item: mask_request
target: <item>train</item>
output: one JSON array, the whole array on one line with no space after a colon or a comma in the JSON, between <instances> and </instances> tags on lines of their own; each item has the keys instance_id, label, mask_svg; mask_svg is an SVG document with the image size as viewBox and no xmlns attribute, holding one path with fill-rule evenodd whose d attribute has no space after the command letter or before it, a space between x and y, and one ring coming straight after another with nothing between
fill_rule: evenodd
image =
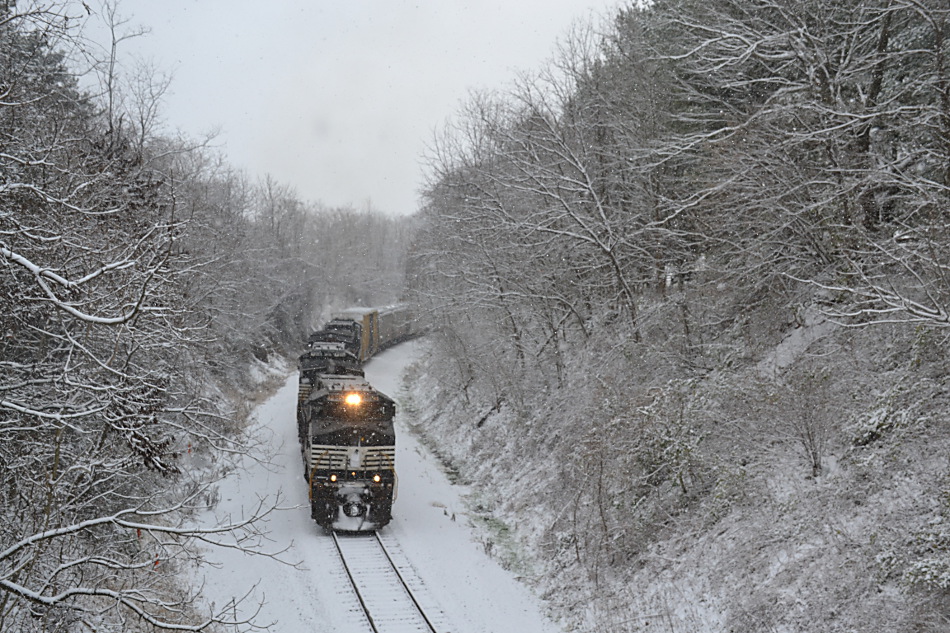
<instances>
[{"instance_id":1,"label":"train","mask_svg":"<svg viewBox=\"0 0 950 633\"><path fill-rule=\"evenodd\" d=\"M362 364L380 351L416 335L410 311L405 305L395 305L378 308L351 308L334 314L329 322L308 337L307 349L298 359L298 380L297 427L305 480L308 486L312 519L321 527L335 532L362 532L378 530L390 522L397 486L395 463L395 402L370 384L365 377Z\"/></svg>"},{"instance_id":2,"label":"train","mask_svg":"<svg viewBox=\"0 0 950 633\"><path fill-rule=\"evenodd\" d=\"M414 322L410 308L404 304L396 304L391 306L364 308L360 307L346 309L334 314L322 329L311 334L308 338L308 347L315 343L332 342L340 342L363 363L380 351L409 338L415 334L413 326Z\"/></svg>"}]
</instances>

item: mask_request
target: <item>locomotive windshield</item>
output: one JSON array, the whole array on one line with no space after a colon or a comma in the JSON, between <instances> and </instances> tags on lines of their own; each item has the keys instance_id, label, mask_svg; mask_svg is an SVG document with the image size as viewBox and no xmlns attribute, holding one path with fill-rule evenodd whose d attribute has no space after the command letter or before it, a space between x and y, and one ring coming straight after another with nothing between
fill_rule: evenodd
<instances>
[{"instance_id":1,"label":"locomotive windshield","mask_svg":"<svg viewBox=\"0 0 950 633\"><path fill-rule=\"evenodd\" d=\"M329 401L311 402L306 408L305 415L310 426L310 433L315 442L321 444L350 445L378 445L393 444L395 437L393 419L395 412L395 405L388 398L369 401L364 401L357 405L349 404L343 401Z\"/></svg>"},{"instance_id":2,"label":"locomotive windshield","mask_svg":"<svg viewBox=\"0 0 950 633\"><path fill-rule=\"evenodd\" d=\"M344 402L325 402L321 408L317 418L326 419L337 419L343 423L357 425L387 423L391 426L395 411L393 405L384 401L377 402L362 402L356 405L348 404Z\"/></svg>"}]
</instances>

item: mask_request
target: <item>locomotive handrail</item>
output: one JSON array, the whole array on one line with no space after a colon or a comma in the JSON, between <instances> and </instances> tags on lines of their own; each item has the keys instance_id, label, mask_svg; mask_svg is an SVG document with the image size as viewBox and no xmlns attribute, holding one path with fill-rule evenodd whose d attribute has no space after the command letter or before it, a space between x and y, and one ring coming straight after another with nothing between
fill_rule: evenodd
<instances>
[{"instance_id":1,"label":"locomotive handrail","mask_svg":"<svg viewBox=\"0 0 950 633\"><path fill-rule=\"evenodd\" d=\"M313 480L315 472L317 468L313 463L312 458L309 465L308 488L308 500L312 502L313 500ZM326 451L318 456L318 460L323 454L328 454L330 451Z\"/></svg>"}]
</instances>

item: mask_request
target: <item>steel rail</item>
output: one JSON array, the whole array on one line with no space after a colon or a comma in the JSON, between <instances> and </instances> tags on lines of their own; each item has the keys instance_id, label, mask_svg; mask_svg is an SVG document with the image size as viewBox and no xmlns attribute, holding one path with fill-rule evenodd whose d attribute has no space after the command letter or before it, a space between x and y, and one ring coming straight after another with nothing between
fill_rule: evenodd
<instances>
[{"instance_id":1,"label":"steel rail","mask_svg":"<svg viewBox=\"0 0 950 633\"><path fill-rule=\"evenodd\" d=\"M341 547L336 533L331 531L330 533L332 537L335 548L348 578L362 609L373 632L374 633L380 633L375 623L368 607L348 564Z\"/></svg>"},{"instance_id":2,"label":"steel rail","mask_svg":"<svg viewBox=\"0 0 950 633\"><path fill-rule=\"evenodd\" d=\"M431 633L437 633L437 630L420 604L398 567L393 560L388 550L377 532L374 532L373 535L381 550L394 571L402 586L428 627Z\"/></svg>"},{"instance_id":3,"label":"steel rail","mask_svg":"<svg viewBox=\"0 0 950 633\"><path fill-rule=\"evenodd\" d=\"M421 618L430 633L439 633L424 610L378 534L374 532L371 536L357 537L351 538L365 538L368 542L371 538L376 544L381 555L380 560L386 563L387 571L391 570L398 581L398 585L408 598L417 613ZM378 623L371 612L369 604L372 597L365 586L361 588L351 567L352 561L348 561L344 552L345 547L341 545L340 538L335 532L331 533L335 547L359 602L374 633L383 633L386 628L383 622Z\"/></svg>"}]
</instances>

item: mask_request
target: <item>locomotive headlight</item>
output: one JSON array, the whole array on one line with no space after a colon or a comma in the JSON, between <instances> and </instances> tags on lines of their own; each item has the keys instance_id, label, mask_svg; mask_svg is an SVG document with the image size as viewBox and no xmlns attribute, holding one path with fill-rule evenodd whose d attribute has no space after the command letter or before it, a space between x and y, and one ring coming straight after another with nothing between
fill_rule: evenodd
<instances>
[{"instance_id":1,"label":"locomotive headlight","mask_svg":"<svg viewBox=\"0 0 950 633\"><path fill-rule=\"evenodd\" d=\"M373 477L373 481L378 484L381 480L381 476L379 474L375 474Z\"/></svg>"},{"instance_id":2,"label":"locomotive headlight","mask_svg":"<svg viewBox=\"0 0 950 633\"><path fill-rule=\"evenodd\" d=\"M345 404L352 406L358 406L361 402L361 396L357 393L350 393L345 396Z\"/></svg>"},{"instance_id":3,"label":"locomotive headlight","mask_svg":"<svg viewBox=\"0 0 950 633\"><path fill-rule=\"evenodd\" d=\"M330 481L332 482L336 482L337 480L337 475L335 474L331 474L329 478Z\"/></svg>"}]
</instances>

